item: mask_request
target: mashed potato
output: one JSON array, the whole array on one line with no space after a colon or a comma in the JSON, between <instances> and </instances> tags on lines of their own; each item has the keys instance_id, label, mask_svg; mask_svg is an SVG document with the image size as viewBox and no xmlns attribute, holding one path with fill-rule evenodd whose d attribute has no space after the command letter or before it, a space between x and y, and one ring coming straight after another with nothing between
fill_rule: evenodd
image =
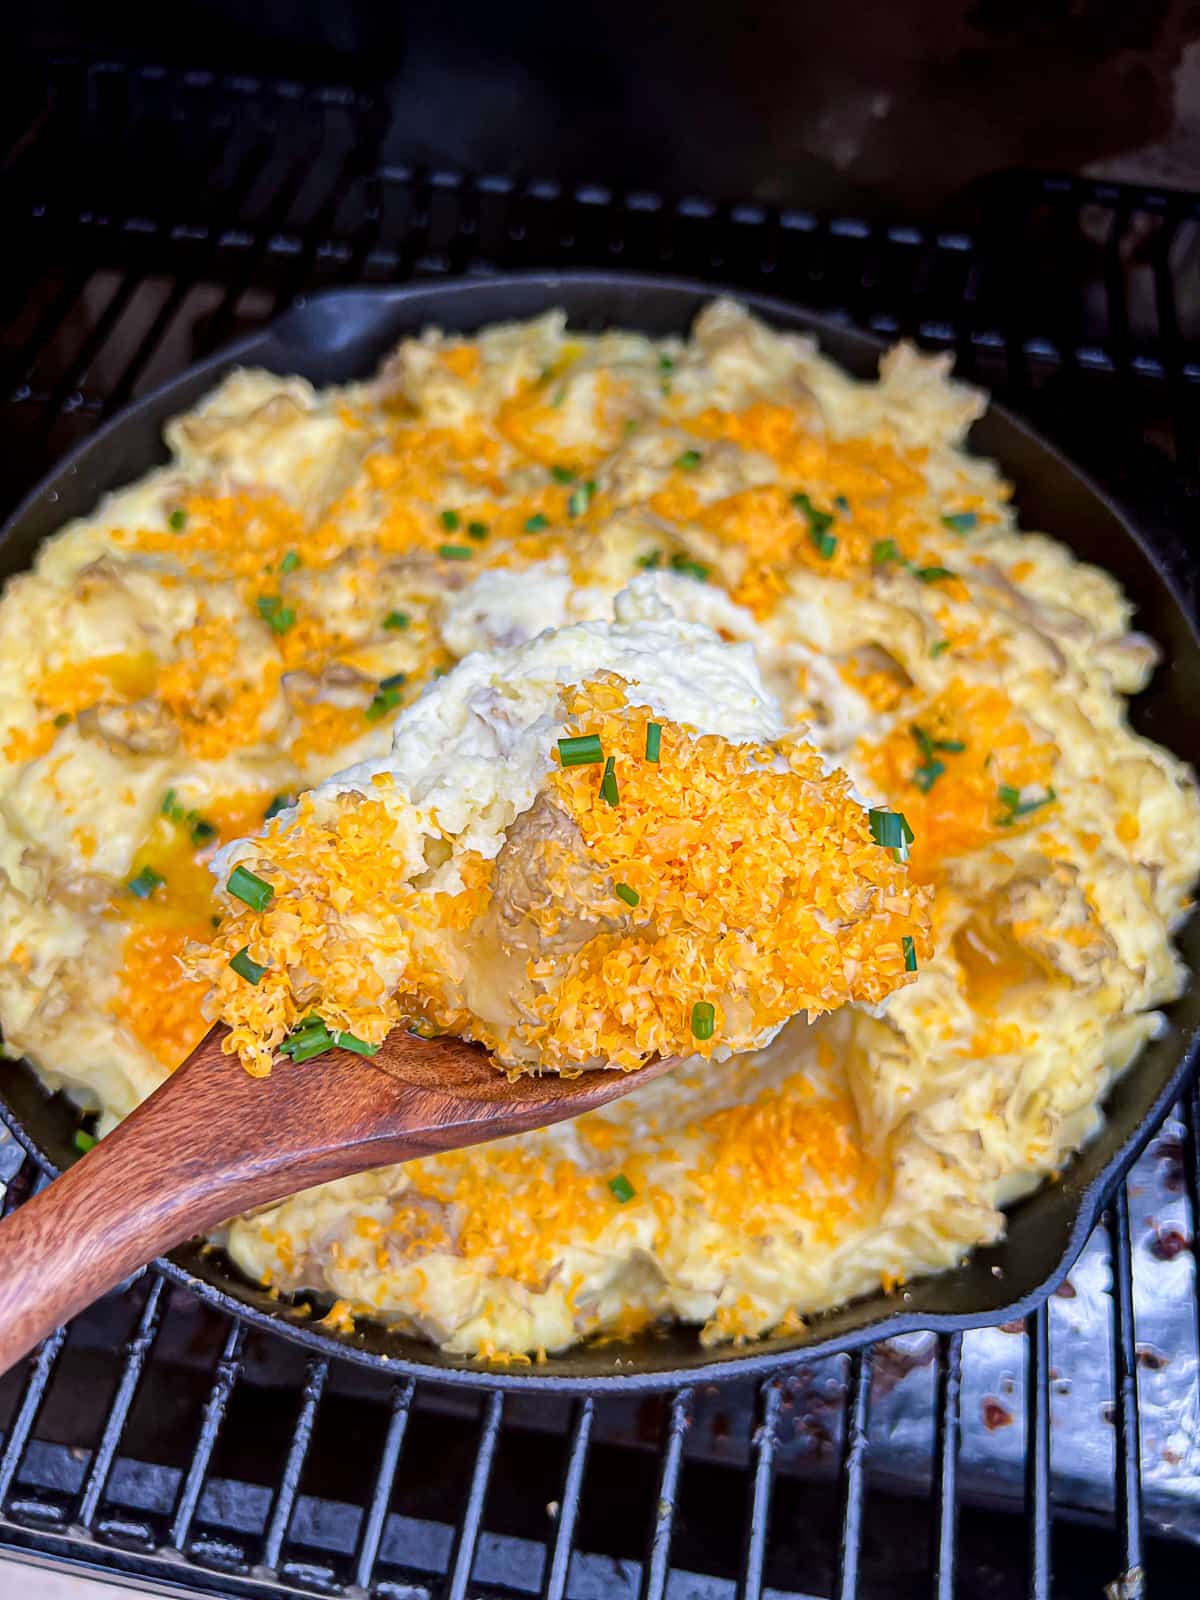
<instances>
[{"instance_id":1,"label":"mashed potato","mask_svg":"<svg viewBox=\"0 0 1200 1600\"><path fill-rule=\"evenodd\" d=\"M301 381L242 371L168 431L171 461L50 541L0 604L0 1013L7 1046L113 1125L197 1042L208 975L184 972L180 953L214 940L213 852L276 817L268 841L305 812L340 803L321 781L349 767L388 772L393 731L442 703L433 679L515 659L546 630L612 623L632 578L638 614L616 624L666 629L654 671L706 699L694 725L722 733L696 644L750 647L767 722L730 730L739 739L808 738L871 807L904 815L909 873L931 896L932 946L914 981L880 1002L789 1025L763 1048L712 1068L697 1059L602 1111L551 1130L329 1184L230 1225L225 1242L243 1269L284 1291L305 1286L462 1353L518 1356L677 1317L698 1324L704 1341L752 1337L868 1290L949 1266L1003 1230L1002 1205L1046 1179L1098 1128L1106 1088L1135 1057L1184 979L1171 939L1200 866L1200 809L1190 771L1127 727L1124 699L1144 686L1156 660L1115 581L1040 533L1018 530L997 468L961 448L982 397L949 379L947 362L898 347L873 383L854 382L800 337L775 334L727 301L713 304L686 340L572 336L558 313L463 340L431 332L403 344L372 383L319 394Z\"/></svg>"},{"instance_id":2,"label":"mashed potato","mask_svg":"<svg viewBox=\"0 0 1200 1600\"><path fill-rule=\"evenodd\" d=\"M215 942L188 948L185 967L210 983L205 1013L231 1025L224 1047L257 1076L269 1073L276 1052L306 1059L337 1042L371 1055L395 1026L451 1032L481 1042L509 1073L641 1067L653 1059L692 1053L717 1059L765 1045L792 1015L818 1016L851 1000L876 1002L914 978L928 945L927 891L910 892L905 867L875 834L904 826L892 812L863 811L844 773L828 771L812 746L782 739L779 707L764 691L749 646L725 644L703 624L681 625L665 616L563 627L506 650L470 655L399 716L388 757L337 773L253 838L223 848L212 862L229 911ZM618 616L656 604L645 577L616 599Z\"/></svg>"}]
</instances>

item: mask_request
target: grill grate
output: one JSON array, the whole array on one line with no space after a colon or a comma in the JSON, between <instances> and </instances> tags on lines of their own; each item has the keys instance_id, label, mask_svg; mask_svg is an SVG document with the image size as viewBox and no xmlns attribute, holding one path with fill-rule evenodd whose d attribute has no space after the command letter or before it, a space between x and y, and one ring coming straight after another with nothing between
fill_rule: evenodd
<instances>
[{"instance_id":1,"label":"grill grate","mask_svg":"<svg viewBox=\"0 0 1200 1600\"><path fill-rule=\"evenodd\" d=\"M390 1600L541 1595L553 1600L984 1594L1139 1595L1146 1572L1170 1593L1193 1568L1200 1513L1193 1221L1200 1198L1200 1101L1194 1088L1115 1200L1066 1289L1021 1325L936 1339L920 1336L805 1365L756 1386L744 1381L627 1399L470 1393L384 1379L241 1328L148 1273L47 1342L25 1368L0 1381L0 1545L189 1593L375 1595ZM872 328L954 351L961 370L1024 409L1138 507L1145 524L1165 537L1195 496L1200 382L1200 197L1020 175L989 184L946 231L707 200L413 169L392 161L376 109L349 91L62 60L21 84L0 113L0 206L9 247L0 282L0 503L6 507L65 449L168 374L322 285L558 264L660 268L775 291ZM12 1138L0 1139L0 1175L11 1207L40 1180Z\"/></svg>"}]
</instances>

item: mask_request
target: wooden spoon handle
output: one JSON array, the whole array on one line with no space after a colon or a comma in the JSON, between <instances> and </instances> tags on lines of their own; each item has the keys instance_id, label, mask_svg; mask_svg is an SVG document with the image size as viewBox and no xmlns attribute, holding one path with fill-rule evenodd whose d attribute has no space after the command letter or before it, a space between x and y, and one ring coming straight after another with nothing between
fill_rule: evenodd
<instances>
[{"instance_id":1,"label":"wooden spoon handle","mask_svg":"<svg viewBox=\"0 0 1200 1600\"><path fill-rule=\"evenodd\" d=\"M0 1371L5 1370L58 1326L155 1256L241 1212L354 1169L356 1163L363 1168L405 1159L429 1151L428 1108L417 1091L341 1051L264 1079L253 1079L220 1051L220 1034L215 1030L186 1063L80 1161L0 1223Z\"/></svg>"}]
</instances>

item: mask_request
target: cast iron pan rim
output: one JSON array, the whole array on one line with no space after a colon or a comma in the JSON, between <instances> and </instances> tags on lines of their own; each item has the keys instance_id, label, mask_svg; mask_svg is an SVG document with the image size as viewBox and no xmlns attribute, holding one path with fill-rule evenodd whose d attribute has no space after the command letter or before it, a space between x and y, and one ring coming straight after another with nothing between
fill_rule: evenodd
<instances>
[{"instance_id":1,"label":"cast iron pan rim","mask_svg":"<svg viewBox=\"0 0 1200 1600\"><path fill-rule=\"evenodd\" d=\"M147 1267L230 1316L286 1338L321 1356L334 1356L385 1373L475 1389L543 1389L569 1393L665 1389L702 1382L762 1376L800 1361L857 1349L890 1337L917 1331L947 1333L995 1325L1025 1316L1039 1307L1065 1279L1101 1215L1110 1194L1153 1135L1200 1056L1200 1027L1181 1043L1179 1057L1149 1109L1080 1194L1059 1265L1023 1297L990 1311L949 1313L898 1310L865 1325L821 1339L772 1340L769 1350L724 1345L712 1356L696 1343L697 1359L669 1370L626 1370L573 1374L521 1364L486 1366L430 1349L429 1360L387 1355L360 1345L353 1334L338 1334L250 1304L239 1295L204 1278L173 1256L159 1258ZM432 295L473 300L493 289L544 288L548 307L559 287L657 292L665 290L696 297L730 296L766 318L793 325L798 313L814 333L848 337L883 353L888 344L869 332L788 301L694 278L623 272L534 270L445 281L328 290L299 299L271 323L183 370L123 410L59 460L0 528L0 545L57 481L138 415L184 384L210 372L215 376L258 350L274 330L286 335L288 321L319 307L350 303L421 301ZM988 409L1074 478L1114 517L1165 586L1199 653L1200 632L1180 588L1153 548L1113 499L1055 447L1011 411L989 401ZM6 1105L4 1119L35 1162L51 1177L59 1170ZM584 1345L566 1354L604 1360L598 1347ZM628 1346L613 1344L614 1359Z\"/></svg>"}]
</instances>

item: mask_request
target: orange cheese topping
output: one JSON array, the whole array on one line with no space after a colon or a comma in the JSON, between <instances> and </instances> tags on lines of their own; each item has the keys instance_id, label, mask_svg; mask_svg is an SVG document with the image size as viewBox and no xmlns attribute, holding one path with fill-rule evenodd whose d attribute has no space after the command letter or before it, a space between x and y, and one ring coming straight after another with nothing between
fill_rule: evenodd
<instances>
[{"instance_id":1,"label":"orange cheese topping","mask_svg":"<svg viewBox=\"0 0 1200 1600\"><path fill-rule=\"evenodd\" d=\"M625 706L623 681L609 675L569 695L567 736L596 734L614 768L616 804L602 794L597 767L555 768L544 793L577 824L591 875L596 930L572 951L529 958L519 1017L512 1023L469 1016L446 944L424 934L451 934L455 950L488 909L492 864L467 856L461 895L428 893L411 883L401 818L385 801L344 793L320 820L310 799L287 830L274 825L256 845L250 866L275 891L263 911L237 906L194 968L214 984L213 1006L232 1029L228 1045L252 1072L264 1072L287 1032L314 1009L333 1027L378 1045L393 1025L424 1021L480 1039L511 1068L527 1062L567 1072L592 1059L631 1070L654 1056L744 1048L798 1012L819 1013L854 999L878 1000L912 978L904 942L918 959L928 951L928 918L922 895L910 892L904 869L876 844L844 773L826 774L816 753L804 746L738 745L662 723L659 761L646 760L648 711ZM243 946L266 972L251 984L227 966ZM562 901L529 912L548 940L558 931ZM712 1009L712 1034L696 1024L696 1005ZM486 944L474 960L494 959Z\"/></svg>"},{"instance_id":2,"label":"orange cheese topping","mask_svg":"<svg viewBox=\"0 0 1200 1600\"><path fill-rule=\"evenodd\" d=\"M1010 820L1000 796L1001 787L1049 789L1056 748L1024 720L1001 689L968 685L956 680L932 701L913 708L911 719L900 718L880 744L858 746L858 757L889 803L904 813L916 837L910 853L914 875L924 882L937 877L942 864L1008 834L1012 827L1027 827L1039 821L1040 812ZM934 748L927 757L913 729L922 729ZM934 777L929 769L930 759L945 769Z\"/></svg>"}]
</instances>

